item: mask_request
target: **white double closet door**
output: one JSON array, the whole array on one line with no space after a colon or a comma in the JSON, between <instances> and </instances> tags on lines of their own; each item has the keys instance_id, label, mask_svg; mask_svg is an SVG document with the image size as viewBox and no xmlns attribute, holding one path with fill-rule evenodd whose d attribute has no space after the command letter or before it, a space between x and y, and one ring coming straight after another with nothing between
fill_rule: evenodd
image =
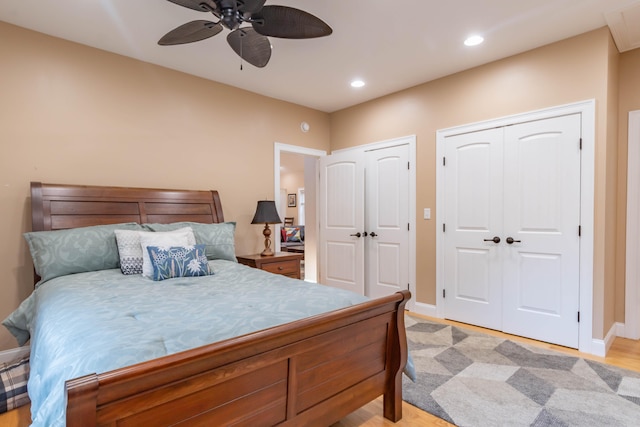
<instances>
[{"instance_id":1,"label":"white double closet door","mask_svg":"<svg viewBox=\"0 0 640 427\"><path fill-rule=\"evenodd\" d=\"M347 151L320 158L320 283L344 289L375 298L393 293L408 288L409 278L409 169L409 145L390 147L365 151Z\"/></svg>"},{"instance_id":2,"label":"white double closet door","mask_svg":"<svg viewBox=\"0 0 640 427\"><path fill-rule=\"evenodd\" d=\"M580 113L447 137L445 141L444 295L445 317L518 335L577 348L579 336L579 253L581 138Z\"/></svg>"}]
</instances>

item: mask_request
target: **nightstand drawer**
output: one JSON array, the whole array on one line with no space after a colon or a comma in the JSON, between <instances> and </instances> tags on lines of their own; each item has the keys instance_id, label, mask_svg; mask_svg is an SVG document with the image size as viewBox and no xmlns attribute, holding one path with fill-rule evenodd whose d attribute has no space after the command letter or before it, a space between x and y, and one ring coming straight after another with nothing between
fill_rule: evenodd
<instances>
[{"instance_id":1,"label":"nightstand drawer","mask_svg":"<svg viewBox=\"0 0 640 427\"><path fill-rule=\"evenodd\" d=\"M258 254L250 255L238 255L237 258L239 263L255 268L261 269L268 272L283 275L297 279L301 279L301 261L303 258L304 254L285 252L278 252L271 256L262 256Z\"/></svg>"},{"instance_id":2,"label":"nightstand drawer","mask_svg":"<svg viewBox=\"0 0 640 427\"><path fill-rule=\"evenodd\" d=\"M289 261L282 261L270 263L264 263L262 267L263 270L278 274L287 275L292 275L296 278L299 273L299 261L295 260L291 260Z\"/></svg>"}]
</instances>

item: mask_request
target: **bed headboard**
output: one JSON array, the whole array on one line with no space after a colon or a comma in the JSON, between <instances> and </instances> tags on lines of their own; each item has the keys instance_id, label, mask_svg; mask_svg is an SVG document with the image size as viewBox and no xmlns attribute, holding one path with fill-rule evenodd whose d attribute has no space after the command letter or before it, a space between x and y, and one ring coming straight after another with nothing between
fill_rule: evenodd
<instances>
[{"instance_id":1,"label":"bed headboard","mask_svg":"<svg viewBox=\"0 0 640 427\"><path fill-rule=\"evenodd\" d=\"M225 222L220 199L217 191L177 190L116 187L66 185L31 182L32 231L43 231L64 229L87 226L129 222L148 223L168 223L186 221L206 223L216 223Z\"/></svg>"}]
</instances>

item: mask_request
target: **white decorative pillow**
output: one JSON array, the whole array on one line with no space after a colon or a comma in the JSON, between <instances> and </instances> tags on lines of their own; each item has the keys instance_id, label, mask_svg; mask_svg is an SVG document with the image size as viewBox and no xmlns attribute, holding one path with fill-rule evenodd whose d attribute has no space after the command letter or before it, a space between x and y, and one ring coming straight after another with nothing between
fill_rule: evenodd
<instances>
[{"instance_id":1,"label":"white decorative pillow","mask_svg":"<svg viewBox=\"0 0 640 427\"><path fill-rule=\"evenodd\" d=\"M121 272L126 275L142 274L143 260L139 231L129 230L114 230L119 254Z\"/></svg>"},{"instance_id":2,"label":"white decorative pillow","mask_svg":"<svg viewBox=\"0 0 640 427\"><path fill-rule=\"evenodd\" d=\"M120 262L120 267L123 274L128 275L143 274L143 251L141 241L140 232L135 230L114 230L116 239ZM170 232L183 232L191 229L188 227L184 227L179 229ZM152 232L148 232L146 233L156 234ZM165 234L164 233L156 233L158 234Z\"/></svg>"},{"instance_id":3,"label":"white decorative pillow","mask_svg":"<svg viewBox=\"0 0 640 427\"><path fill-rule=\"evenodd\" d=\"M235 235L236 222L215 223L211 224L206 223L188 222L176 222L178 223L162 224L153 223L151 224L143 224L143 227L158 232L172 231L178 229L186 227L191 227L195 235L197 244L206 244L206 255L209 260L222 259L238 262L235 253ZM303 230L301 229L302 234L304 234Z\"/></svg>"},{"instance_id":4,"label":"white decorative pillow","mask_svg":"<svg viewBox=\"0 0 640 427\"><path fill-rule=\"evenodd\" d=\"M153 278L154 274L153 265L150 258L147 247L152 246L167 248L178 246L192 246L196 244L196 240L193 231L190 227L186 227L170 232L139 232L141 248L143 260L142 275L146 277Z\"/></svg>"}]
</instances>

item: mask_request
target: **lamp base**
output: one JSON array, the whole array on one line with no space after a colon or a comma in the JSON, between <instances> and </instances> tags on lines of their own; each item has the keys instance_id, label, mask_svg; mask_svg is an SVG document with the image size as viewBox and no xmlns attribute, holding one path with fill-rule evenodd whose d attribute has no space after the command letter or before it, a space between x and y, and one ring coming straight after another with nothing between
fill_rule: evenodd
<instances>
[{"instance_id":1,"label":"lamp base","mask_svg":"<svg viewBox=\"0 0 640 427\"><path fill-rule=\"evenodd\" d=\"M270 237L271 235L271 231L267 222L263 231L263 235L265 239L264 242L265 247L264 251L259 255L264 256L273 256L274 254L273 250L271 248L271 241Z\"/></svg>"},{"instance_id":2,"label":"lamp base","mask_svg":"<svg viewBox=\"0 0 640 427\"><path fill-rule=\"evenodd\" d=\"M266 248L260 255L264 257L273 256L275 254L271 248L269 247L270 248Z\"/></svg>"}]
</instances>

